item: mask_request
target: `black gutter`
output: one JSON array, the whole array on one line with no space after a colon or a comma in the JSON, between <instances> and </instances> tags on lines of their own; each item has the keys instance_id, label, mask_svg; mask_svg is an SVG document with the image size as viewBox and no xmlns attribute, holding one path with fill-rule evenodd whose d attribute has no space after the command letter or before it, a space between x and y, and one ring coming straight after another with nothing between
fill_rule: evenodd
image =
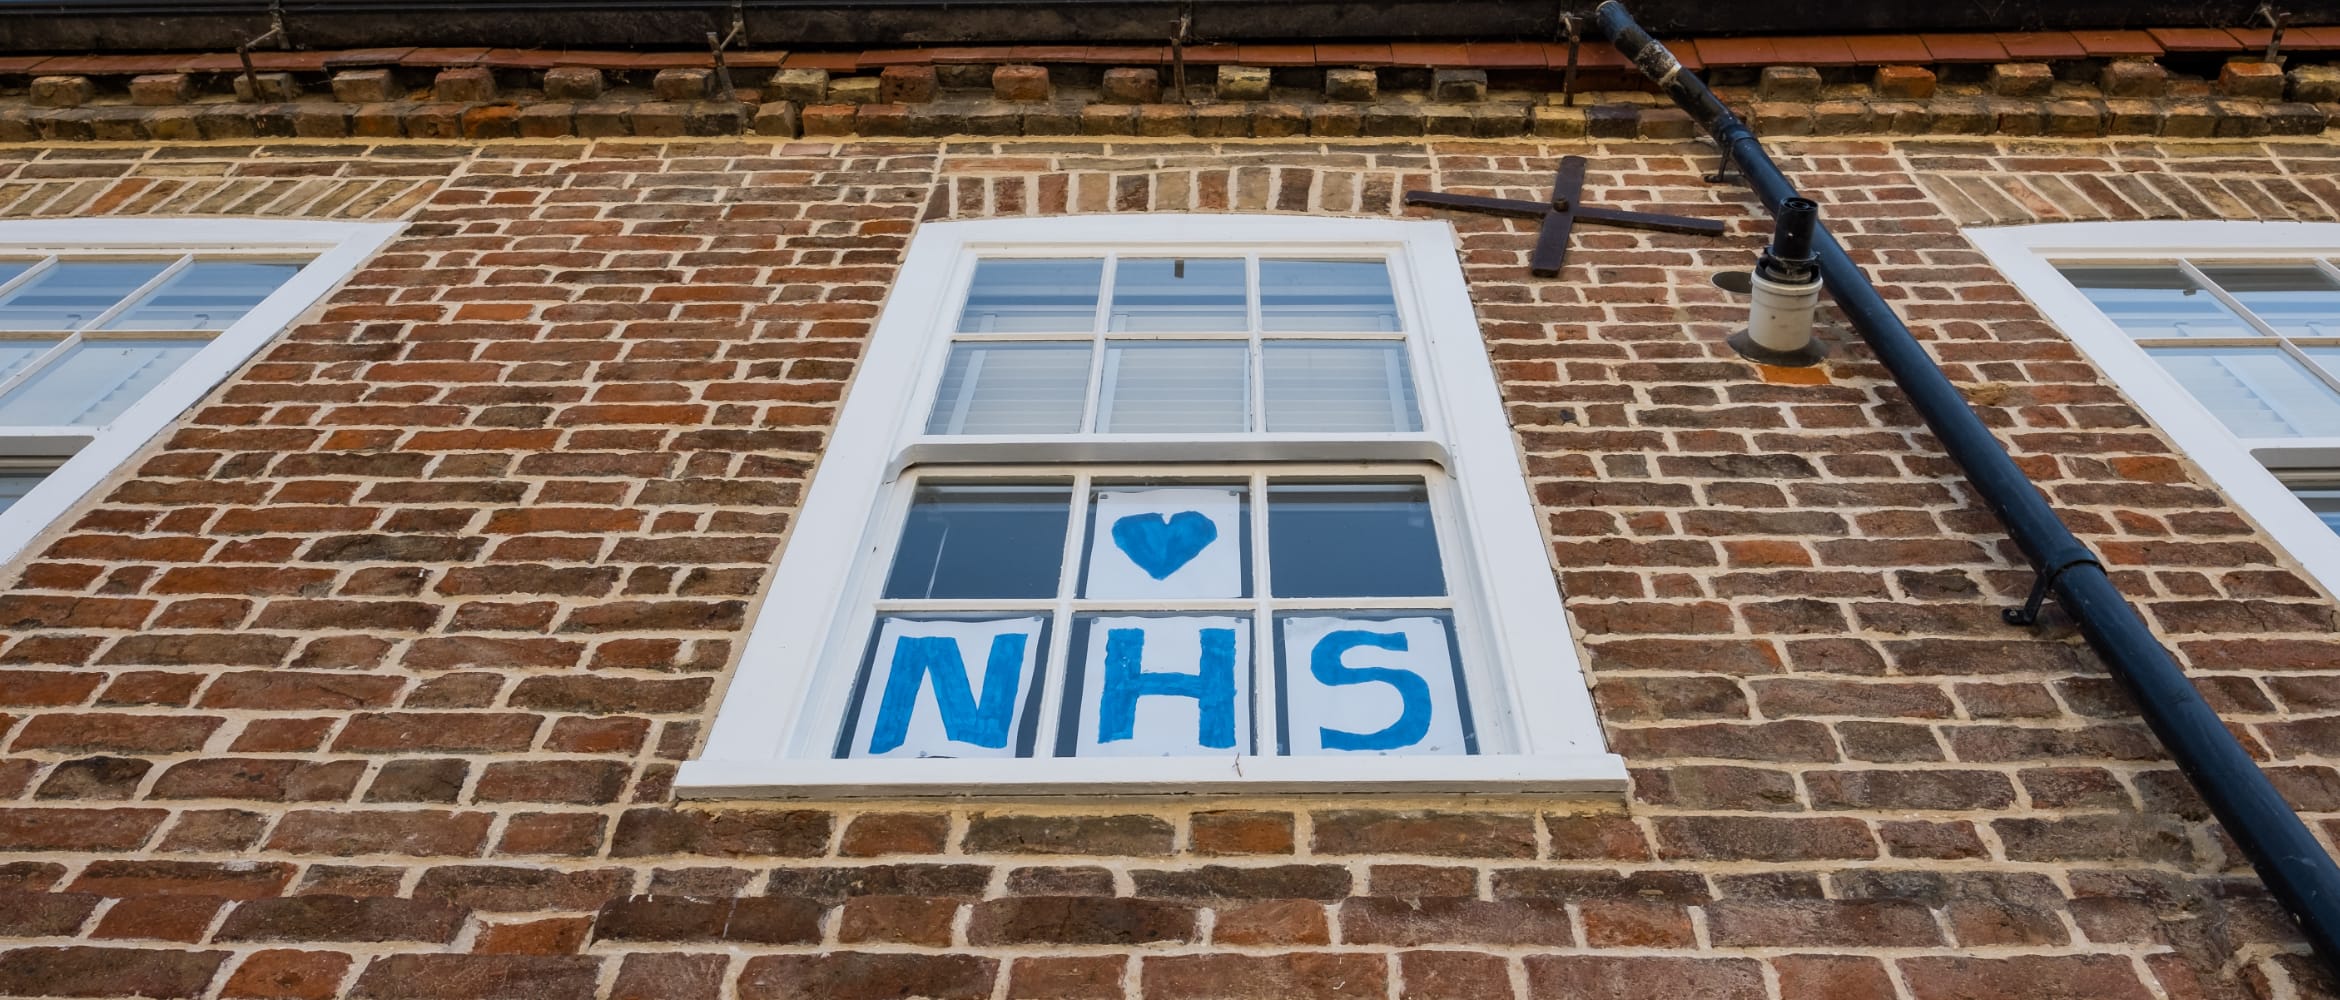
<instances>
[{"instance_id":1,"label":"black gutter","mask_svg":"<svg viewBox=\"0 0 2340 1000\"><path fill-rule=\"evenodd\" d=\"M2102 564L2068 529L1838 242L1823 226L1815 241L1824 286L1997 517L2088 642L2137 704L2146 722L2280 903L2289 910L2326 966L2340 972L2340 870L2107 576ZM1595 12L1601 29L1625 56L1708 131L1768 209L1775 213L1797 193L1748 127L1637 23L1617 0L1606 0ZM2042 594L2037 588L2025 612L2008 614L2011 622L2027 623Z\"/></svg>"},{"instance_id":2,"label":"black gutter","mask_svg":"<svg viewBox=\"0 0 2340 1000\"><path fill-rule=\"evenodd\" d=\"M1552 41L1563 37L1562 5L1496 0L964 0L317 0L0 0L0 52L225 51L269 30L280 13L293 49L320 49L400 46L703 49L705 31L728 32L736 13L744 27L741 46L761 49L860 46L1030 44L1166 44L1182 16L1190 18L1189 42ZM1715 3L1710 0L1644 0L1641 6L1653 31L1686 35L1821 34L2249 26L2261 0L2077 0L2009 4L1999 0L1900 0L1795 4Z\"/></svg>"}]
</instances>

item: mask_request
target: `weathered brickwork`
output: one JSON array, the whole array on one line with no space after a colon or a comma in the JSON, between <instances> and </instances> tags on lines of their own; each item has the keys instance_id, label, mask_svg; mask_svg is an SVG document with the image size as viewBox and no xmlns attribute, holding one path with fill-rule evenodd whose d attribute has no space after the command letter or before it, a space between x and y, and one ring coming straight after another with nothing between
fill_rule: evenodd
<instances>
[{"instance_id":1,"label":"weathered brickwork","mask_svg":"<svg viewBox=\"0 0 2340 1000\"><path fill-rule=\"evenodd\" d=\"M2330 996L2273 905L2063 619L2017 631L1997 619L2030 582L1991 521L1857 344L1814 373L1755 370L1721 346L1743 309L1708 278L1747 263L1763 229L1743 192L1700 182L1712 155L1693 143L831 143L722 142L0 147L0 215L307 215L409 219L403 235L37 545L0 597L0 995L220 997L1213 997L2224 998ZM1559 280L1526 275L1531 233L1502 219L1452 217L1611 742L1634 770L1627 801L1301 797L1196 802L675 804L669 781L702 735L908 237L920 218L1185 210L1390 215L1409 186L1541 197L1558 154L1591 156L1590 200L1733 219L1726 241L1583 228ZM2336 610L1957 235L1960 223L2139 217L2340 218L2340 148L2329 144L1974 142L1781 142L1780 156L1937 354L2326 838L2340 832Z\"/></svg>"}]
</instances>

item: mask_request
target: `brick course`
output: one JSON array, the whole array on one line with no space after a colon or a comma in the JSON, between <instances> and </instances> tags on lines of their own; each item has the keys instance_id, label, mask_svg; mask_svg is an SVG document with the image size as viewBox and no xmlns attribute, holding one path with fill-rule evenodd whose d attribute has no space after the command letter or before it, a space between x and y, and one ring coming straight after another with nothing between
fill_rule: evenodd
<instances>
[{"instance_id":1,"label":"brick course","mask_svg":"<svg viewBox=\"0 0 2340 1000\"><path fill-rule=\"evenodd\" d=\"M258 215L408 220L404 233L38 543L0 595L0 935L0 995L313 996L1521 996L2329 996L2288 926L2058 613L2028 632L1997 622L2030 581L1880 370L1833 319L1836 358L1793 379L1739 362L1721 343L1745 308L1707 279L1747 263L1765 228L1743 191L1701 183L1712 154L1687 141L626 141L0 146L0 216ZM678 804L673 765L695 751L909 234L920 219L1085 212L1226 211L1392 215L1409 187L1540 198L1562 153L1590 155L1589 201L1730 219L1725 241L1585 228L1559 280L1530 279L1523 223L1450 215L1612 745L1635 770L1629 801L1367 799L1331 794L1207 802ZM2340 215L2329 141L1816 140L1777 143L1779 156L1919 333L2328 838L2340 818L2328 707L2340 657L2332 606L1958 237L1959 224L2134 218L2320 218Z\"/></svg>"}]
</instances>

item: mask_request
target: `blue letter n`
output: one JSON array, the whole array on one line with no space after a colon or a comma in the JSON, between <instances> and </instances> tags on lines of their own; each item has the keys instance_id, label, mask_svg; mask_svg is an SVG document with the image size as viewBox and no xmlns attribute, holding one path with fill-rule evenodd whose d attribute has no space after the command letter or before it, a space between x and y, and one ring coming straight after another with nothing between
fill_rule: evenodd
<instances>
[{"instance_id":1,"label":"blue letter n","mask_svg":"<svg viewBox=\"0 0 2340 1000\"><path fill-rule=\"evenodd\" d=\"M1025 634L1005 634L992 637L980 701L976 700L956 639L936 636L904 636L896 644L869 749L873 755L895 750L905 742L920 688L930 673L934 678L933 689L947 738L955 741L994 749L1006 747L1028 638Z\"/></svg>"}]
</instances>

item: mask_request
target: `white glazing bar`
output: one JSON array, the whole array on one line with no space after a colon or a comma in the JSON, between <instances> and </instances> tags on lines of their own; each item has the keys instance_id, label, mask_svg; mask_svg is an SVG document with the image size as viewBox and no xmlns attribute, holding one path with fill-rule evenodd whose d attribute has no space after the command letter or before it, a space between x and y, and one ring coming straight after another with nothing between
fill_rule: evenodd
<instances>
[{"instance_id":1,"label":"white glazing bar","mask_svg":"<svg viewBox=\"0 0 2340 1000\"><path fill-rule=\"evenodd\" d=\"M182 255L144 283L136 287L110 307L104 310L83 325L82 330L97 330L167 282L189 266L194 259L192 255Z\"/></svg>"},{"instance_id":2,"label":"white glazing bar","mask_svg":"<svg viewBox=\"0 0 2340 1000\"><path fill-rule=\"evenodd\" d=\"M1274 609L1269 593L1267 530L1268 476L1263 470L1251 476L1250 528L1252 561L1251 588L1253 678L1251 686L1253 705L1252 719L1254 736L1253 756L1272 756L1278 753L1277 736L1280 730L1282 712L1275 685L1275 665L1279 653L1272 615Z\"/></svg>"},{"instance_id":3,"label":"white glazing bar","mask_svg":"<svg viewBox=\"0 0 2340 1000\"><path fill-rule=\"evenodd\" d=\"M1064 704L1066 679L1070 672L1073 605L1079 586L1088 527L1092 477L1085 473L1077 475L1073 482L1056 599L1051 608L1052 626L1047 658L1039 679L1040 697L1035 708L1039 713L1032 756L1038 758L1054 756L1062 718L1074 708Z\"/></svg>"},{"instance_id":4,"label":"white glazing bar","mask_svg":"<svg viewBox=\"0 0 2340 1000\"><path fill-rule=\"evenodd\" d=\"M1103 407L1110 401L1101 398L1102 386L1109 376L1105 366L1106 345L1103 332L1108 324L1108 316L1115 284L1118 254L1107 253L1103 260L1097 309L1090 333L1091 364L1085 391L1083 417L1079 427L1082 432L1095 432L1102 417Z\"/></svg>"},{"instance_id":5,"label":"white glazing bar","mask_svg":"<svg viewBox=\"0 0 2340 1000\"><path fill-rule=\"evenodd\" d=\"M2282 333L2259 317L2239 300L2221 287L2190 260L2181 258L2176 263L2178 270L2247 324L2267 337L2282 337Z\"/></svg>"},{"instance_id":6,"label":"white glazing bar","mask_svg":"<svg viewBox=\"0 0 2340 1000\"><path fill-rule=\"evenodd\" d=\"M0 282L0 298L4 298L23 284L36 279L40 274L56 265L60 259L54 255L49 255L39 259L24 271L4 282Z\"/></svg>"}]
</instances>

